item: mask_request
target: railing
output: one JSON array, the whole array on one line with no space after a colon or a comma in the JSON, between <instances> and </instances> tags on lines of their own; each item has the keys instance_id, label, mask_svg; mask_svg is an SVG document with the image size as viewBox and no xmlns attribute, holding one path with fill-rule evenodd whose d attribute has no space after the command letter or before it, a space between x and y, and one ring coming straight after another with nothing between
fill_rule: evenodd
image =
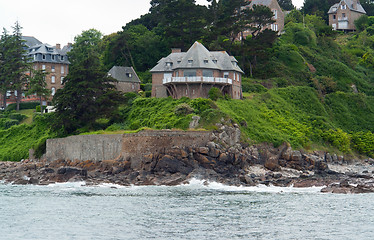
<instances>
[{"instance_id":1,"label":"railing","mask_svg":"<svg viewBox=\"0 0 374 240\"><path fill-rule=\"evenodd\" d=\"M199 76L195 77L174 77L164 78L163 80L163 84L174 83L211 83L228 84L232 84L232 79L226 78L205 77L204 77Z\"/></svg>"},{"instance_id":2,"label":"railing","mask_svg":"<svg viewBox=\"0 0 374 240\"><path fill-rule=\"evenodd\" d=\"M339 16L338 21L348 21L348 17L340 17Z\"/></svg>"}]
</instances>

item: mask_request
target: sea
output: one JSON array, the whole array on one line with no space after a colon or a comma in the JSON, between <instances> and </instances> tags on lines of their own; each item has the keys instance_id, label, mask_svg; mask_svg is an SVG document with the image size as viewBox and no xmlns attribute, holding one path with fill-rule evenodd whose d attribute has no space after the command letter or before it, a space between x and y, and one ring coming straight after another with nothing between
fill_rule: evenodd
<instances>
[{"instance_id":1,"label":"sea","mask_svg":"<svg viewBox=\"0 0 374 240\"><path fill-rule=\"evenodd\" d=\"M235 187L194 179L189 184L177 186L131 186L127 187L110 184L88 186L83 182L53 184L45 186L0 184L0 240L28 239L37 240L92 239L99 240L140 239L296 239L340 239L374 239L374 194L351 194L345 195L320 193L321 188L316 187L308 188L286 188L262 186L252 187Z\"/></svg>"}]
</instances>

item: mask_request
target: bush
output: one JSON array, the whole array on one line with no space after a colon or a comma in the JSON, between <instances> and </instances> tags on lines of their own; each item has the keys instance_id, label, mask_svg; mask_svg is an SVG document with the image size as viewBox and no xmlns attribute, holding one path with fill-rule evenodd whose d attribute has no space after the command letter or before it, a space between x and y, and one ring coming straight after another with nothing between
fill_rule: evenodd
<instances>
[{"instance_id":1,"label":"bush","mask_svg":"<svg viewBox=\"0 0 374 240\"><path fill-rule=\"evenodd\" d=\"M198 99L194 99L190 102L190 106L194 109L197 114L202 113L204 111L213 107L214 108L215 106L211 99L196 98Z\"/></svg>"},{"instance_id":2,"label":"bush","mask_svg":"<svg viewBox=\"0 0 374 240\"><path fill-rule=\"evenodd\" d=\"M244 92L253 93L251 92L258 93L262 93L267 91L267 90L264 86L260 84L255 84L246 82L244 83L243 81L242 86L242 91Z\"/></svg>"},{"instance_id":3,"label":"bush","mask_svg":"<svg viewBox=\"0 0 374 240\"><path fill-rule=\"evenodd\" d=\"M25 119L27 118L27 116L19 113L12 113L8 115L8 118L18 120L20 122Z\"/></svg>"},{"instance_id":4,"label":"bush","mask_svg":"<svg viewBox=\"0 0 374 240\"><path fill-rule=\"evenodd\" d=\"M186 115L190 114L194 112L194 110L191 106L186 103L182 103L178 105L177 105L174 110L174 113L177 115Z\"/></svg>"},{"instance_id":5,"label":"bush","mask_svg":"<svg viewBox=\"0 0 374 240\"><path fill-rule=\"evenodd\" d=\"M4 130L8 129L13 126L19 124L19 121L15 119L3 118L1 118L0 121L0 129Z\"/></svg>"},{"instance_id":6,"label":"bush","mask_svg":"<svg viewBox=\"0 0 374 240\"><path fill-rule=\"evenodd\" d=\"M41 104L38 102L21 102L19 106L20 110L27 109L35 109L37 105L38 106ZM6 109L6 111L9 111L16 110L16 103L12 103L14 104L9 104Z\"/></svg>"},{"instance_id":7,"label":"bush","mask_svg":"<svg viewBox=\"0 0 374 240\"><path fill-rule=\"evenodd\" d=\"M209 98L213 100L214 101L218 100L218 99L223 97L222 92L220 91L221 90L215 87L213 87L209 90L208 94Z\"/></svg>"}]
</instances>

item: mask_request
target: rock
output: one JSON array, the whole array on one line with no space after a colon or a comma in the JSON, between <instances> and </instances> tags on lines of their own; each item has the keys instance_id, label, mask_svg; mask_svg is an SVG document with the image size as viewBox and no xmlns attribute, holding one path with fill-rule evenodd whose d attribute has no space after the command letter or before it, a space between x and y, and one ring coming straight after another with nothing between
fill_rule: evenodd
<instances>
[{"instance_id":1,"label":"rock","mask_svg":"<svg viewBox=\"0 0 374 240\"><path fill-rule=\"evenodd\" d=\"M279 171L280 169L279 162L278 164L278 159L275 157L272 157L268 158L265 162L265 166L264 164L265 168L266 168L272 171Z\"/></svg>"},{"instance_id":2,"label":"rock","mask_svg":"<svg viewBox=\"0 0 374 240\"><path fill-rule=\"evenodd\" d=\"M191 129L197 128L199 124L200 118L201 120L200 116L194 115L196 116L192 116L192 121L190 122L189 127Z\"/></svg>"},{"instance_id":3,"label":"rock","mask_svg":"<svg viewBox=\"0 0 374 240\"><path fill-rule=\"evenodd\" d=\"M299 163L302 159L302 155L300 151L292 151L291 154L291 160L294 161L299 161Z\"/></svg>"},{"instance_id":4,"label":"rock","mask_svg":"<svg viewBox=\"0 0 374 240\"><path fill-rule=\"evenodd\" d=\"M207 147L199 147L197 150L197 152L201 154L208 155L209 151L209 148Z\"/></svg>"},{"instance_id":5,"label":"rock","mask_svg":"<svg viewBox=\"0 0 374 240\"><path fill-rule=\"evenodd\" d=\"M78 168L70 167L62 167L57 170L57 174L66 175L76 175L87 176L87 170L82 169Z\"/></svg>"},{"instance_id":6,"label":"rock","mask_svg":"<svg viewBox=\"0 0 374 240\"><path fill-rule=\"evenodd\" d=\"M325 160L327 163L331 163L332 162L332 158L330 154L328 153L327 152L325 156Z\"/></svg>"}]
</instances>

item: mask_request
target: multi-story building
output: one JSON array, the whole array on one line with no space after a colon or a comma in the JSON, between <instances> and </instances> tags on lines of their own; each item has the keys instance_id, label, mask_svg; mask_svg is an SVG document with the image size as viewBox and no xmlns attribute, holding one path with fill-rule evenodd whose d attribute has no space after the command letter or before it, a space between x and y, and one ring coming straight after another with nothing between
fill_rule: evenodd
<instances>
[{"instance_id":1,"label":"multi-story building","mask_svg":"<svg viewBox=\"0 0 374 240\"><path fill-rule=\"evenodd\" d=\"M191 98L199 98L197 97L207 98L209 90L213 87L219 88L223 94L227 94L234 99L242 99L242 90L241 83L243 71L239 68L237 60L233 56L229 56L226 51L208 51L200 42L195 42L187 52L181 52L181 49L173 49L171 54L166 57L161 59L155 67L150 71L152 74L152 97L164 97L171 96L174 98L180 98L185 96Z\"/></svg>"},{"instance_id":2,"label":"multi-story building","mask_svg":"<svg viewBox=\"0 0 374 240\"><path fill-rule=\"evenodd\" d=\"M46 79L47 85L47 89L51 90L52 98L58 89L63 87L62 83L64 78L68 73L69 69L69 63L67 54L71 49L72 45L70 43L62 48L60 44L56 44L56 46L51 46L47 44L42 43L33 37L24 37L25 43L28 47L27 52L28 57L32 61L33 69L38 70L45 70L47 73Z\"/></svg>"},{"instance_id":3,"label":"multi-story building","mask_svg":"<svg viewBox=\"0 0 374 240\"><path fill-rule=\"evenodd\" d=\"M34 37L23 36L22 39L24 40L28 57L32 63L32 68L36 70L40 70L41 69L47 71L46 79L47 85L47 89L51 90L51 95L52 95L49 99L45 99L46 101L51 100L53 96L57 90L63 87L62 83L64 78L68 74L69 68L69 63L67 54L71 49L72 45L70 43L62 48L60 44L56 44L56 46L51 46L47 44L44 44ZM15 96L18 93L11 91L7 91L7 104L13 103L17 102ZM33 95L27 96L23 93L22 97L21 102L30 101L39 101L39 98Z\"/></svg>"},{"instance_id":4,"label":"multi-story building","mask_svg":"<svg viewBox=\"0 0 374 240\"><path fill-rule=\"evenodd\" d=\"M329 16L329 24L333 29L334 30L351 31L355 31L356 29L354 22L356 20L361 16L366 14L366 12L358 0L341 0L340 2L335 4L331 6L328 12Z\"/></svg>"}]
</instances>

